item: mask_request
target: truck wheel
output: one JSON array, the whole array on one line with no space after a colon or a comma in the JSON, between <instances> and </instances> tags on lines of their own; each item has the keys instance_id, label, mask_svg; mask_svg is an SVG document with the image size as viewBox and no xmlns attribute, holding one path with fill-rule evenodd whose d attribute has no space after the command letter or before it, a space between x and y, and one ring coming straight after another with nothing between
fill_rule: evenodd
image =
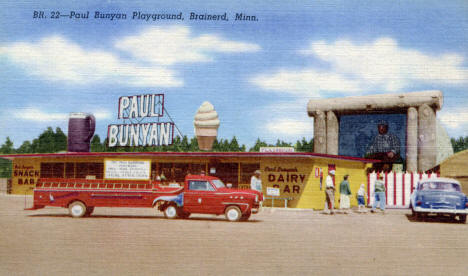
<instances>
[{"instance_id":1,"label":"truck wheel","mask_svg":"<svg viewBox=\"0 0 468 276\"><path fill-rule=\"evenodd\" d=\"M251 214L252 213L249 213L242 215L240 220L242 221L246 221L250 218Z\"/></svg>"},{"instance_id":2,"label":"truck wheel","mask_svg":"<svg viewBox=\"0 0 468 276\"><path fill-rule=\"evenodd\" d=\"M92 207L87 207L86 210L85 216L89 216L93 213L94 209L94 206L90 206Z\"/></svg>"},{"instance_id":3,"label":"truck wheel","mask_svg":"<svg viewBox=\"0 0 468 276\"><path fill-rule=\"evenodd\" d=\"M228 221L238 221L240 220L242 215L240 209L236 206L229 206L225 211L225 216Z\"/></svg>"},{"instance_id":4,"label":"truck wheel","mask_svg":"<svg viewBox=\"0 0 468 276\"><path fill-rule=\"evenodd\" d=\"M176 206L172 205L170 205L165 208L164 213L165 217L169 219L173 219L177 218L177 210Z\"/></svg>"},{"instance_id":5,"label":"truck wheel","mask_svg":"<svg viewBox=\"0 0 468 276\"><path fill-rule=\"evenodd\" d=\"M84 203L83 203L79 201L75 201L69 205L69 212L72 217L76 218L83 217L86 213L87 209Z\"/></svg>"},{"instance_id":6,"label":"truck wheel","mask_svg":"<svg viewBox=\"0 0 468 276\"><path fill-rule=\"evenodd\" d=\"M186 219L189 218L189 217L191 214L187 212L183 211L183 209L181 208L177 208L177 216L182 219Z\"/></svg>"},{"instance_id":7,"label":"truck wheel","mask_svg":"<svg viewBox=\"0 0 468 276\"><path fill-rule=\"evenodd\" d=\"M462 223L466 223L467 217L467 215L465 214L461 214L463 215L459 215L459 222Z\"/></svg>"}]
</instances>

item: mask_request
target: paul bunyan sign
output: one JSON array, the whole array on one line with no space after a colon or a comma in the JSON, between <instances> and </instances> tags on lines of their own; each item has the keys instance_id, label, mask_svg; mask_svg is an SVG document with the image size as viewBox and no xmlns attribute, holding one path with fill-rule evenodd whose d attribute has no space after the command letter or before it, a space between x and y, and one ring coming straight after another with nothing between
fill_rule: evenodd
<instances>
[{"instance_id":1,"label":"paul bunyan sign","mask_svg":"<svg viewBox=\"0 0 468 276\"><path fill-rule=\"evenodd\" d=\"M108 126L108 147L123 146L154 146L169 145L173 143L174 131L174 123L170 122L152 122L142 123L142 120L153 117L163 117L164 111L164 94L147 94L143 95L127 96L120 97L119 101L118 116L119 119L128 120L132 123L126 124L112 124Z\"/></svg>"}]
</instances>

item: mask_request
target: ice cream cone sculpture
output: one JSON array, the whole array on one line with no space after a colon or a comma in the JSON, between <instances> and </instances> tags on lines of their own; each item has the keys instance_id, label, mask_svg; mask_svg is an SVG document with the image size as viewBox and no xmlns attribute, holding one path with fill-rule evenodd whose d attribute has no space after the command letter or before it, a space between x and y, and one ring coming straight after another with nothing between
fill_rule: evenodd
<instances>
[{"instance_id":1,"label":"ice cream cone sculpture","mask_svg":"<svg viewBox=\"0 0 468 276\"><path fill-rule=\"evenodd\" d=\"M200 150L211 150L214 140L216 139L218 130L220 123L217 112L215 110L212 104L206 101L199 107L195 116L194 124L195 130L195 134L197 138L198 144Z\"/></svg>"}]
</instances>

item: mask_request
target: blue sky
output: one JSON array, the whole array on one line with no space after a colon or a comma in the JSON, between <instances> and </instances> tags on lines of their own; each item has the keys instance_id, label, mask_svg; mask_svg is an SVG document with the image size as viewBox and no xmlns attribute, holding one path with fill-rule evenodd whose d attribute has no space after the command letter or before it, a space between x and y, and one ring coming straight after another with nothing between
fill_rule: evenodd
<instances>
[{"instance_id":1,"label":"blue sky","mask_svg":"<svg viewBox=\"0 0 468 276\"><path fill-rule=\"evenodd\" d=\"M118 99L123 96L164 92L166 108L183 134L193 136L193 118L199 106L205 101L212 102L221 120L218 137L230 139L235 135L241 143L251 146L258 137L269 142L279 139L292 142L313 136L312 118L307 117L306 104L309 99L429 90L441 90L444 94L444 105L438 116L451 137L468 136L468 3L463 1L185 1L170 2L139 1L109 1L96 4L91 1L42 1L42 3L3 1L0 6L0 144L9 136L18 148L24 141L34 139L49 126L67 131L67 117L70 112L92 112L97 118L96 134L106 138L108 125L117 123ZM183 13L184 21L144 21L131 19L133 11L148 13ZM54 10L63 13L91 11L89 20L63 19L33 19L34 10L43 11L48 18ZM190 12L217 14L227 13L230 21L189 21ZM127 20L98 20L93 18L95 11L127 14ZM242 13L258 17L256 22L234 21L235 13Z\"/></svg>"}]
</instances>

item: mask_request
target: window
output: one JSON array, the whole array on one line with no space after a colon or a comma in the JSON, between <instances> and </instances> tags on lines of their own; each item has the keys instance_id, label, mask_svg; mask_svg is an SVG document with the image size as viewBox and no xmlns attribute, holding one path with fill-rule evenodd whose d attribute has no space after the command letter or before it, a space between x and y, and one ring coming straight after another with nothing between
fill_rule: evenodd
<instances>
[{"instance_id":1,"label":"window","mask_svg":"<svg viewBox=\"0 0 468 276\"><path fill-rule=\"evenodd\" d=\"M156 180L158 175L160 177L165 176L160 180L164 181L171 182L183 183L187 174L200 174L205 171L206 164L200 163L157 163L153 162L151 169L151 179Z\"/></svg>"},{"instance_id":2,"label":"window","mask_svg":"<svg viewBox=\"0 0 468 276\"><path fill-rule=\"evenodd\" d=\"M76 163L76 178L86 178L86 176L93 175L97 179L103 179L103 167L104 169L103 163Z\"/></svg>"},{"instance_id":3,"label":"window","mask_svg":"<svg viewBox=\"0 0 468 276\"><path fill-rule=\"evenodd\" d=\"M460 191L460 187L459 185L455 183L443 182L426 182L421 185L420 190L435 190L454 191Z\"/></svg>"},{"instance_id":4,"label":"window","mask_svg":"<svg viewBox=\"0 0 468 276\"><path fill-rule=\"evenodd\" d=\"M174 166L174 178L175 182L184 182L185 178L186 175L189 170L189 164L187 163L175 163Z\"/></svg>"},{"instance_id":5,"label":"window","mask_svg":"<svg viewBox=\"0 0 468 276\"><path fill-rule=\"evenodd\" d=\"M250 184L251 178L253 175L255 171L260 169L260 165L259 163L255 163L253 164L241 164L241 183L244 184Z\"/></svg>"},{"instance_id":6,"label":"window","mask_svg":"<svg viewBox=\"0 0 468 276\"><path fill-rule=\"evenodd\" d=\"M212 182L216 187L216 188L220 189L218 188L224 188L225 186L225 184L220 180L219 180L215 179L217 180L212 180Z\"/></svg>"},{"instance_id":7,"label":"window","mask_svg":"<svg viewBox=\"0 0 468 276\"><path fill-rule=\"evenodd\" d=\"M63 178L64 176L64 169L65 167L64 163L41 163L41 178Z\"/></svg>"},{"instance_id":8,"label":"window","mask_svg":"<svg viewBox=\"0 0 468 276\"><path fill-rule=\"evenodd\" d=\"M69 163L65 163L65 178L75 178L75 163L71 163L67 162Z\"/></svg>"},{"instance_id":9,"label":"window","mask_svg":"<svg viewBox=\"0 0 468 276\"><path fill-rule=\"evenodd\" d=\"M202 191L212 191L214 190L212 186L211 186L209 182L205 181L190 181L189 184L189 190Z\"/></svg>"}]
</instances>

